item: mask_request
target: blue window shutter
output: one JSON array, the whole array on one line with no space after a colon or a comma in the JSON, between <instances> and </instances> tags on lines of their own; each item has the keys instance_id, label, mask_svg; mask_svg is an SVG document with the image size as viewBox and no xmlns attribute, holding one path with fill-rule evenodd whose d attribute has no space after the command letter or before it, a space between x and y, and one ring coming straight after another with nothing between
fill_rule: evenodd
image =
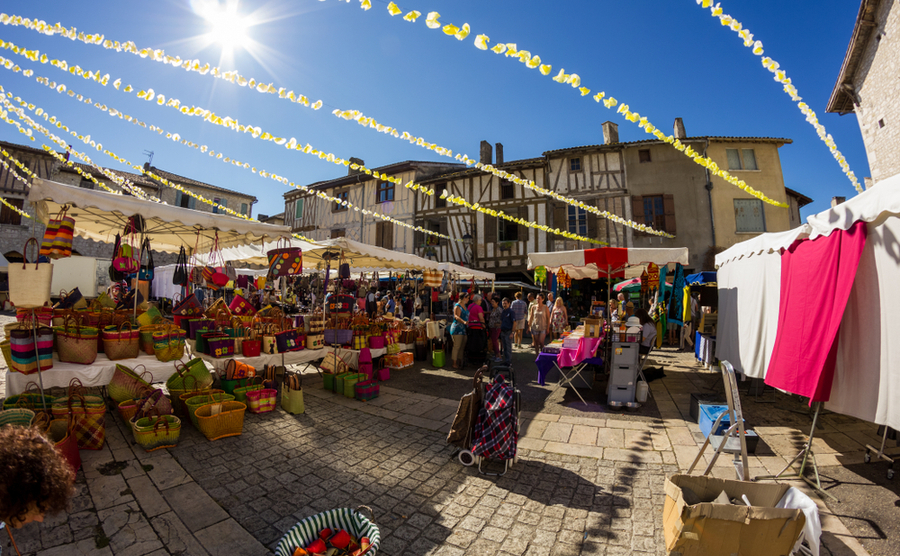
<instances>
[{"instance_id":1,"label":"blue window shutter","mask_svg":"<svg viewBox=\"0 0 900 556\"><path fill-rule=\"evenodd\" d=\"M241 214L246 215L247 213L248 206L247 203L242 203L241 206Z\"/></svg>"},{"instance_id":2,"label":"blue window shutter","mask_svg":"<svg viewBox=\"0 0 900 556\"><path fill-rule=\"evenodd\" d=\"M195 209L196 198L195 197L191 197L189 203L189 208L191 209Z\"/></svg>"},{"instance_id":3,"label":"blue window shutter","mask_svg":"<svg viewBox=\"0 0 900 556\"><path fill-rule=\"evenodd\" d=\"M181 206L182 196L183 195L181 191L176 191L176 193L175 206L179 207Z\"/></svg>"}]
</instances>

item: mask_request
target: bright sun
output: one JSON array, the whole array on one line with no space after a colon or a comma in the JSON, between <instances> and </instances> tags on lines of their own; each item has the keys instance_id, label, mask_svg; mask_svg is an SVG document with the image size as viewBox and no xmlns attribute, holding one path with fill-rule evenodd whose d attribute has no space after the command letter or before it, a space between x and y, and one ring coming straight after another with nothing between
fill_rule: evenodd
<instances>
[{"instance_id":1,"label":"bright sun","mask_svg":"<svg viewBox=\"0 0 900 556\"><path fill-rule=\"evenodd\" d=\"M200 15L206 20L209 26L209 31L206 36L211 41L217 43L227 50L246 48L250 40L246 32L251 23L246 16L238 13L236 2L228 2L224 7L215 2L209 2L201 6Z\"/></svg>"}]
</instances>

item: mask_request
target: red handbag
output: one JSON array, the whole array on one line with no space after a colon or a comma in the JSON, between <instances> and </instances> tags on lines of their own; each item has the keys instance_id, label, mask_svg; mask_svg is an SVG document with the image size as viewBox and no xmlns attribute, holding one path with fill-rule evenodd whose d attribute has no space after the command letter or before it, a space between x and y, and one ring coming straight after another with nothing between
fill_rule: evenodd
<instances>
[{"instance_id":1,"label":"red handbag","mask_svg":"<svg viewBox=\"0 0 900 556\"><path fill-rule=\"evenodd\" d=\"M255 357L260 355L261 351L261 340L256 339L252 339L244 338L241 344L242 352L243 357Z\"/></svg>"},{"instance_id":2,"label":"red handbag","mask_svg":"<svg viewBox=\"0 0 900 556\"><path fill-rule=\"evenodd\" d=\"M229 308L232 314L240 316L251 316L256 314L256 311L250 303L250 302L240 295L235 295L230 304L229 303Z\"/></svg>"}]
</instances>

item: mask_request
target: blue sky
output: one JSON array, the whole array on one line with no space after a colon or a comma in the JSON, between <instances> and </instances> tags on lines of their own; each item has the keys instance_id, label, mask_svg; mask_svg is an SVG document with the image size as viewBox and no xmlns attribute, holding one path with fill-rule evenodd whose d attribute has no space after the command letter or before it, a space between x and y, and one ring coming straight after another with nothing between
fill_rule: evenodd
<instances>
[{"instance_id":1,"label":"blue sky","mask_svg":"<svg viewBox=\"0 0 900 556\"><path fill-rule=\"evenodd\" d=\"M832 196L852 196L855 191L801 112L739 38L691 0L575 0L562 2L495 0L402 0L397 3L404 13L414 9L423 14L415 24L387 14L387 2L372 0L372 10L362 11L358 0L282 0L241 2L237 9L247 23L250 45L223 57L223 46L203 38L209 29L198 1L108 1L2 0L0 11L61 24L187 58L193 58L322 100L325 107L315 111L215 79L134 56L9 26L0 26L0 38L121 80L138 90L151 88L185 104L198 105L339 156L363 158L369 168L404 160L446 160L435 153L332 116L334 108L359 110L381 122L477 159L480 140L503 143L506 161L537 156L548 150L602 142L602 122L617 122L623 142L649 138L637 125L518 61L473 47L476 34L487 34L493 43L515 43L554 67L581 75L583 85L615 97L670 134L674 117L683 117L688 135L788 137L794 141L780 150L786 185L815 199L803 216L828 208ZM763 41L766 54L777 60L837 143L860 180L870 174L856 117L824 113L845 53L859 6L858 0L738 0L721 2L723 8ZM147 161L144 151L154 151L153 165L168 171L258 196L254 214L282 212L285 186L224 163L45 88L26 77L0 68L0 85L60 118L65 124L137 164ZM100 102L230 156L303 184L343 176L345 168L225 129L74 76L5 51L0 54ZM425 13L439 11L441 24L471 25L472 34L462 42L425 26ZM26 142L12 127L0 122L0 141ZM127 169L94 150L93 159L105 167Z\"/></svg>"}]
</instances>

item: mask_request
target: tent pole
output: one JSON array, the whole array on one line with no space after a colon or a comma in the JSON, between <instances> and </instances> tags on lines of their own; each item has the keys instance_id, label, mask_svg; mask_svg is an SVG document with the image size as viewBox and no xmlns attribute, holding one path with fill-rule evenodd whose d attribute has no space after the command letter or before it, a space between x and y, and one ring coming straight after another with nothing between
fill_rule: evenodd
<instances>
[{"instance_id":1,"label":"tent pole","mask_svg":"<svg viewBox=\"0 0 900 556\"><path fill-rule=\"evenodd\" d=\"M778 473L774 475L755 476L754 480L776 479L787 478L800 478L808 484L821 495L827 496L838 503L837 498L825 491L822 487L814 452L812 447L816 429L817 422L823 402L817 402L815 411L813 417L812 426L806 443L799 453ZM815 481L803 475L808 460L812 465L815 477ZM790 474L784 473L802 457L801 465L798 471Z\"/></svg>"}]
</instances>

